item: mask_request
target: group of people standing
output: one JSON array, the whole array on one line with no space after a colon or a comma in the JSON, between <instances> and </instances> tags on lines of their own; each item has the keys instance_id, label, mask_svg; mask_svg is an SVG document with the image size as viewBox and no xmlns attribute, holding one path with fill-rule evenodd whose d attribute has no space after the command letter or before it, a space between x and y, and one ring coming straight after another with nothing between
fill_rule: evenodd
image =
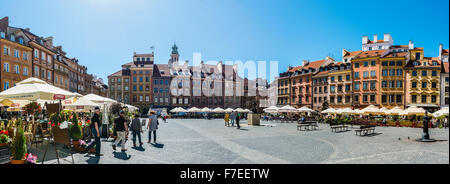
<instances>
[{"instance_id":1,"label":"group of people standing","mask_svg":"<svg viewBox=\"0 0 450 184\"><path fill-rule=\"evenodd\" d=\"M242 119L243 114L239 112L234 111L230 113L226 113L224 117L225 125L225 126L229 127L230 126L230 122L231 122L231 126L234 126L234 124L236 121L237 129L240 129L240 125L239 123L240 119Z\"/></svg>"},{"instance_id":2,"label":"group of people standing","mask_svg":"<svg viewBox=\"0 0 450 184\"><path fill-rule=\"evenodd\" d=\"M129 126L129 123L124 116L125 112L120 110L119 116L114 121L114 130L117 136L115 140L112 144L113 151L117 149L116 148L120 143L121 147L121 151L123 152L127 151L125 144L128 138L129 132L130 129L133 137L133 147L137 147L136 142L139 138L139 146L142 147L143 143L141 139L141 133L144 133L142 128L145 124L139 119L139 115L135 115ZM94 146L96 147L95 156L104 156L100 152L101 145L99 127L101 127L101 123L99 113L100 115L100 109L97 107L94 114L91 119L91 123L90 127L95 140L85 149L90 150ZM150 116L148 120L147 126L148 134L149 134L148 139L148 143L152 143L151 138L153 133L153 144L156 144L156 131L159 125L158 118L155 112L150 112Z\"/></svg>"}]
</instances>

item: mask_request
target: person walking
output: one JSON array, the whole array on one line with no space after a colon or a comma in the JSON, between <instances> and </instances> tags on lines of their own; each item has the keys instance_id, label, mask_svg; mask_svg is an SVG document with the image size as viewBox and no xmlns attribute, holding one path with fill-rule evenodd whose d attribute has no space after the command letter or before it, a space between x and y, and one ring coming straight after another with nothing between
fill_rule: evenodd
<instances>
[{"instance_id":1,"label":"person walking","mask_svg":"<svg viewBox=\"0 0 450 184\"><path fill-rule=\"evenodd\" d=\"M229 126L229 116L231 116L227 113L226 113L224 118L225 124L225 126Z\"/></svg>"},{"instance_id":2,"label":"person walking","mask_svg":"<svg viewBox=\"0 0 450 184\"><path fill-rule=\"evenodd\" d=\"M231 126L235 127L234 126L234 125L236 117L236 113L234 111L232 112L231 112L230 116Z\"/></svg>"},{"instance_id":3,"label":"person walking","mask_svg":"<svg viewBox=\"0 0 450 184\"><path fill-rule=\"evenodd\" d=\"M133 147L136 147L136 136L138 137L140 145L141 148L143 144L141 140L141 133L143 133L141 122L141 121L138 114L136 114L134 119L132 120L131 125L131 129L133 137Z\"/></svg>"},{"instance_id":4,"label":"person walking","mask_svg":"<svg viewBox=\"0 0 450 184\"><path fill-rule=\"evenodd\" d=\"M158 125L159 125L158 119L155 113L155 112L152 111L149 120L149 124L148 122L147 128L149 132L148 139L148 143L151 143L151 137L153 131L153 143L156 144L156 137L157 139L156 130L158 129Z\"/></svg>"},{"instance_id":5,"label":"person walking","mask_svg":"<svg viewBox=\"0 0 450 184\"><path fill-rule=\"evenodd\" d=\"M116 141L112 144L113 150L116 150L116 146L118 145L120 141L122 141L121 146L121 151L123 152L128 151L125 149L126 137L127 133L128 135L128 127L126 119L124 117L124 111L120 111L119 116L119 117L115 119L114 124L115 129L117 133L117 137Z\"/></svg>"},{"instance_id":6,"label":"person walking","mask_svg":"<svg viewBox=\"0 0 450 184\"><path fill-rule=\"evenodd\" d=\"M90 127L93 137L94 135L94 141L85 149L89 151L93 146L96 146L96 149L95 156L99 157L104 155L100 153L101 144L100 137L99 127L101 127L101 123L99 113L100 115L100 109L99 107L95 107L95 112L91 119L91 123L89 129Z\"/></svg>"},{"instance_id":7,"label":"person walking","mask_svg":"<svg viewBox=\"0 0 450 184\"><path fill-rule=\"evenodd\" d=\"M240 129L240 124L239 124L241 116L240 118L241 113L240 115L239 111L236 115L236 121L237 129Z\"/></svg>"}]
</instances>

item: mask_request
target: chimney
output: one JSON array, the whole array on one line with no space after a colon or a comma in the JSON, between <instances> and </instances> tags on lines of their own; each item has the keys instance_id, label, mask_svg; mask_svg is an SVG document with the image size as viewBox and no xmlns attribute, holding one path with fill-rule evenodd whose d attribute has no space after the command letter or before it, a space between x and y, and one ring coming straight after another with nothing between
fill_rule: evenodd
<instances>
[{"instance_id":1,"label":"chimney","mask_svg":"<svg viewBox=\"0 0 450 184\"><path fill-rule=\"evenodd\" d=\"M377 35L376 34L372 37L374 38L374 42L377 43L378 39L377 40Z\"/></svg>"},{"instance_id":2,"label":"chimney","mask_svg":"<svg viewBox=\"0 0 450 184\"><path fill-rule=\"evenodd\" d=\"M30 28L25 28L26 31L30 32Z\"/></svg>"},{"instance_id":3,"label":"chimney","mask_svg":"<svg viewBox=\"0 0 450 184\"><path fill-rule=\"evenodd\" d=\"M53 37L51 36L48 37L43 39L48 43L48 45L51 47L53 47Z\"/></svg>"},{"instance_id":4,"label":"chimney","mask_svg":"<svg viewBox=\"0 0 450 184\"><path fill-rule=\"evenodd\" d=\"M5 18L0 19L0 28L2 28L6 29L9 25L9 17L7 16L3 17Z\"/></svg>"},{"instance_id":5,"label":"chimney","mask_svg":"<svg viewBox=\"0 0 450 184\"><path fill-rule=\"evenodd\" d=\"M384 42L389 42L393 41L390 34L389 33L385 33L384 36Z\"/></svg>"},{"instance_id":6,"label":"chimney","mask_svg":"<svg viewBox=\"0 0 450 184\"><path fill-rule=\"evenodd\" d=\"M439 44L439 59L442 59L442 56L443 44Z\"/></svg>"},{"instance_id":7,"label":"chimney","mask_svg":"<svg viewBox=\"0 0 450 184\"><path fill-rule=\"evenodd\" d=\"M414 45L412 41L410 40L408 45L409 49L409 50L413 50L414 49Z\"/></svg>"},{"instance_id":8,"label":"chimney","mask_svg":"<svg viewBox=\"0 0 450 184\"><path fill-rule=\"evenodd\" d=\"M363 36L362 39L362 44L367 44L368 42L368 36Z\"/></svg>"}]
</instances>

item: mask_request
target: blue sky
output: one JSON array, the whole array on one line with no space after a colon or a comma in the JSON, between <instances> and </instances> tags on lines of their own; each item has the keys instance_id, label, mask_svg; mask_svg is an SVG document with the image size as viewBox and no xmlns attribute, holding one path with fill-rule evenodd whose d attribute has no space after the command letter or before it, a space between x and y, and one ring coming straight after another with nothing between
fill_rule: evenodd
<instances>
[{"instance_id":1,"label":"blue sky","mask_svg":"<svg viewBox=\"0 0 450 184\"><path fill-rule=\"evenodd\" d=\"M412 39L417 47L425 47L425 56L438 56L438 43L443 43L446 49L449 44L449 0L390 0L370 1L294 0L290 1L262 0L38 0L0 0L0 17L9 16L11 26L30 28L33 33L42 36L54 36L56 45L62 45L69 56L78 58L80 63L88 67L88 72L104 78L120 69L121 64L131 61L133 52L150 52L150 47L155 45L155 63L167 63L172 45L176 40L182 60L193 60L193 52L201 52L203 60L280 61L279 71L285 71L288 65L294 66L300 65L302 60L319 60L331 55L337 60L341 59L342 48L352 51L361 49L361 36L368 35L371 40L373 35L378 34L381 39L383 33L391 33L395 44L405 44Z\"/></svg>"}]
</instances>

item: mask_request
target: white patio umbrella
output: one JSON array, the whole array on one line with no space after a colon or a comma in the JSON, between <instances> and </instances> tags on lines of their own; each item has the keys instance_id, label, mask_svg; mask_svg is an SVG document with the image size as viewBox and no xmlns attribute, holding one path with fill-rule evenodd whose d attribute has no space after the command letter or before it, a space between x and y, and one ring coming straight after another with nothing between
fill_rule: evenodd
<instances>
[{"instance_id":1,"label":"white patio umbrella","mask_svg":"<svg viewBox=\"0 0 450 184\"><path fill-rule=\"evenodd\" d=\"M94 94L89 94L84 96L85 98L96 103L103 104L111 104L117 102L117 101L104 97Z\"/></svg>"},{"instance_id":2,"label":"white patio umbrella","mask_svg":"<svg viewBox=\"0 0 450 184\"><path fill-rule=\"evenodd\" d=\"M376 115L383 114L381 110L375 106L373 105L371 105L361 110L364 114Z\"/></svg>"},{"instance_id":3,"label":"white patio umbrella","mask_svg":"<svg viewBox=\"0 0 450 184\"><path fill-rule=\"evenodd\" d=\"M202 109L201 108L201 112L211 112L211 109L210 109L206 107Z\"/></svg>"},{"instance_id":4,"label":"white patio umbrella","mask_svg":"<svg viewBox=\"0 0 450 184\"><path fill-rule=\"evenodd\" d=\"M225 111L225 110L219 107L217 109L216 107L213 111L212 109L212 112L219 113L224 113Z\"/></svg>"},{"instance_id":5,"label":"white patio umbrella","mask_svg":"<svg viewBox=\"0 0 450 184\"><path fill-rule=\"evenodd\" d=\"M404 112L405 111L401 108L399 107L395 107L386 112L386 114L393 115L398 115Z\"/></svg>"},{"instance_id":6,"label":"white patio umbrella","mask_svg":"<svg viewBox=\"0 0 450 184\"><path fill-rule=\"evenodd\" d=\"M247 113L253 112L252 111L248 109L244 109L245 110L242 112Z\"/></svg>"},{"instance_id":7,"label":"white patio umbrella","mask_svg":"<svg viewBox=\"0 0 450 184\"><path fill-rule=\"evenodd\" d=\"M187 112L201 112L201 109L195 108L197 107L193 107L189 109L188 108Z\"/></svg>"},{"instance_id":8,"label":"white patio umbrella","mask_svg":"<svg viewBox=\"0 0 450 184\"><path fill-rule=\"evenodd\" d=\"M326 114L332 114L337 113L337 110L336 110L332 108L329 108L323 111L321 111L321 113Z\"/></svg>"},{"instance_id":9,"label":"white patio umbrella","mask_svg":"<svg viewBox=\"0 0 450 184\"><path fill-rule=\"evenodd\" d=\"M448 116L449 116L449 107L445 107L443 108L438 111L437 111L431 115L435 116L433 117Z\"/></svg>"},{"instance_id":10,"label":"white patio umbrella","mask_svg":"<svg viewBox=\"0 0 450 184\"><path fill-rule=\"evenodd\" d=\"M298 110L298 112L316 112L314 110L309 108L305 106L302 107L296 110Z\"/></svg>"},{"instance_id":11,"label":"white patio umbrella","mask_svg":"<svg viewBox=\"0 0 450 184\"><path fill-rule=\"evenodd\" d=\"M135 111L140 109L136 107L128 104L127 104L122 105L126 107L131 111Z\"/></svg>"},{"instance_id":12,"label":"white patio umbrella","mask_svg":"<svg viewBox=\"0 0 450 184\"><path fill-rule=\"evenodd\" d=\"M422 109L424 108L419 108L416 106L410 106L408 109L404 110L404 112L399 115L412 115L421 116L425 116L426 110Z\"/></svg>"},{"instance_id":13,"label":"white patio umbrella","mask_svg":"<svg viewBox=\"0 0 450 184\"><path fill-rule=\"evenodd\" d=\"M278 112L297 112L297 109L289 105L285 105L287 106L284 106L278 109Z\"/></svg>"},{"instance_id":14,"label":"white patio umbrella","mask_svg":"<svg viewBox=\"0 0 450 184\"><path fill-rule=\"evenodd\" d=\"M235 108L235 111L240 112L244 112L245 110L241 108L237 108L236 110Z\"/></svg>"},{"instance_id":15,"label":"white patio umbrella","mask_svg":"<svg viewBox=\"0 0 450 184\"><path fill-rule=\"evenodd\" d=\"M65 99L75 96L75 94L65 90L59 88L49 84L39 79L35 78L29 78L20 82L15 86L4 91L0 93L0 99L21 100L26 100L35 101L39 99L44 100L52 100L64 98Z\"/></svg>"},{"instance_id":16,"label":"white patio umbrella","mask_svg":"<svg viewBox=\"0 0 450 184\"><path fill-rule=\"evenodd\" d=\"M181 109L181 107L177 107L169 111L172 113L176 113L181 112L182 107Z\"/></svg>"},{"instance_id":17,"label":"white patio umbrella","mask_svg":"<svg viewBox=\"0 0 450 184\"><path fill-rule=\"evenodd\" d=\"M65 109L70 109L76 111L81 111L85 112L90 110L94 110L95 107L99 106L99 104L93 102L83 97L80 97L82 98L78 98L74 103L66 104L63 105L67 108Z\"/></svg>"},{"instance_id":18,"label":"white patio umbrella","mask_svg":"<svg viewBox=\"0 0 450 184\"><path fill-rule=\"evenodd\" d=\"M355 112L355 111L348 107L346 108L336 110L338 114L351 114Z\"/></svg>"},{"instance_id":19,"label":"white patio umbrella","mask_svg":"<svg viewBox=\"0 0 450 184\"><path fill-rule=\"evenodd\" d=\"M235 110L231 108L227 108L226 110L225 108L225 112L229 113L234 111Z\"/></svg>"},{"instance_id":20,"label":"white patio umbrella","mask_svg":"<svg viewBox=\"0 0 450 184\"><path fill-rule=\"evenodd\" d=\"M262 110L265 112L268 113L277 113L279 108L275 106L271 106Z\"/></svg>"}]
</instances>

